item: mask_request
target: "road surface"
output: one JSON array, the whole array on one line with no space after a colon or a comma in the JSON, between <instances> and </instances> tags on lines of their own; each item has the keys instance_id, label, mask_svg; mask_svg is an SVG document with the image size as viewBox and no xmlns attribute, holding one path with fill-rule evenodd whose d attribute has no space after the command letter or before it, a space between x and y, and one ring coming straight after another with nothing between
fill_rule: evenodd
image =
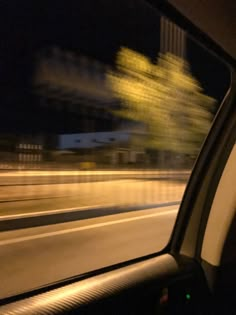
<instances>
[{"instance_id":1,"label":"road surface","mask_svg":"<svg viewBox=\"0 0 236 315\"><path fill-rule=\"evenodd\" d=\"M186 183L172 180L147 180L143 179L133 180L118 180L99 182L77 183L59 184L37 185L0 186L0 216L51 210L73 208L90 207L119 206L124 207L165 203L181 200L185 187Z\"/></svg>"},{"instance_id":2,"label":"road surface","mask_svg":"<svg viewBox=\"0 0 236 315\"><path fill-rule=\"evenodd\" d=\"M177 211L176 206L153 209L113 215L73 222L47 226L0 233L0 259L1 263L0 274L0 299L21 293L27 291L64 279L100 268L159 251L167 244L173 227Z\"/></svg>"}]
</instances>

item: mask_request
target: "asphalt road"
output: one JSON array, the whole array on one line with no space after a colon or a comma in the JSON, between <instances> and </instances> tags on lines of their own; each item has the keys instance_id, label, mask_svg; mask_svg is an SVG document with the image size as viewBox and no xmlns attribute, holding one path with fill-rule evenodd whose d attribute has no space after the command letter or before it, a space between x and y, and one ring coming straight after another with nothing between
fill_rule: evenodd
<instances>
[{"instance_id":1,"label":"asphalt road","mask_svg":"<svg viewBox=\"0 0 236 315\"><path fill-rule=\"evenodd\" d=\"M0 260L1 264L0 273L0 298L7 297L27 291L64 279L93 270L159 251L167 244L173 227L177 211L176 206L162 208L145 210L127 213L113 215L91 219L35 228L31 228L8 232L4 232L0 233Z\"/></svg>"}]
</instances>

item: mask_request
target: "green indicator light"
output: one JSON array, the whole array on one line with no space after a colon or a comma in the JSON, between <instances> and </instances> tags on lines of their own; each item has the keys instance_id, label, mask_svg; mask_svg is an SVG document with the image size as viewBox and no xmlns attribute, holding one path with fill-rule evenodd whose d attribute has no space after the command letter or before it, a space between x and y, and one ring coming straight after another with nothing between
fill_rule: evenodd
<instances>
[{"instance_id":1,"label":"green indicator light","mask_svg":"<svg viewBox=\"0 0 236 315\"><path fill-rule=\"evenodd\" d=\"M186 294L186 299L189 300L191 299L191 295L190 294Z\"/></svg>"}]
</instances>

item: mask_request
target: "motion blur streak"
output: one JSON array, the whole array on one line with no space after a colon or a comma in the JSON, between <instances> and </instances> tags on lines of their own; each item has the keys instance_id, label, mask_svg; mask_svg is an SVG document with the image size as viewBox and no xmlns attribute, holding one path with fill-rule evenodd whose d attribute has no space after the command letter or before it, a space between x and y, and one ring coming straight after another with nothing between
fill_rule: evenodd
<instances>
[{"instance_id":1,"label":"motion blur streak","mask_svg":"<svg viewBox=\"0 0 236 315\"><path fill-rule=\"evenodd\" d=\"M35 212L45 212L49 210L56 210L76 208L81 209L85 207L93 207L97 205L104 207L109 205L122 206L144 206L148 204L156 204L181 200L184 189L189 175L189 171L151 171L151 170L143 172L142 171L117 171L112 173L112 171L94 171L89 174L73 172L69 172L60 176L60 172L56 172L51 176L50 172L42 172L45 176L37 172L21 172L22 177L16 172L3 173L1 177L5 184L1 186L0 199L0 216L7 216L21 214L29 214ZM25 178L23 174L26 174Z\"/></svg>"},{"instance_id":2,"label":"motion blur streak","mask_svg":"<svg viewBox=\"0 0 236 315\"><path fill-rule=\"evenodd\" d=\"M129 213L120 214L86 220L41 227L8 232L4 232L0 234L0 241L2 245L6 242L4 246L1 246L0 255L1 265L0 276L1 280L0 285L0 298L2 298L27 291L37 287L97 269L158 251L167 244L176 216L177 210L174 206L165 208L145 210ZM46 237L40 238L41 233ZM14 260L14 264L8 262Z\"/></svg>"},{"instance_id":3,"label":"motion blur streak","mask_svg":"<svg viewBox=\"0 0 236 315\"><path fill-rule=\"evenodd\" d=\"M116 224L120 224L132 221L141 220L164 215L169 215L177 213L177 210L169 210L171 211L160 212L162 213L149 214L141 216L123 219L101 223L94 224L92 225L65 230L58 232L54 232L44 233L32 236L26 237L19 237L15 239L11 239L4 241L0 241L0 246L4 246L10 244L11 244L28 241L35 239L39 239L61 235L69 233L72 233L85 230L94 229L101 227L103 227Z\"/></svg>"}]
</instances>

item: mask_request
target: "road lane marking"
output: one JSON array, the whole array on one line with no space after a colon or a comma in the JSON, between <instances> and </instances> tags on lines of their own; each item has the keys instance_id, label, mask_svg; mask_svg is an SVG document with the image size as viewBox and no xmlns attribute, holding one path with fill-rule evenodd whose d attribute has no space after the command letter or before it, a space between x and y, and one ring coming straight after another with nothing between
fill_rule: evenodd
<instances>
[{"instance_id":1,"label":"road lane marking","mask_svg":"<svg viewBox=\"0 0 236 315\"><path fill-rule=\"evenodd\" d=\"M48 215L49 216L53 214L65 213L72 212L77 210L78 211L92 210L95 208L100 208L103 206L104 209L104 204L102 205L97 204L99 205L87 206L83 206L67 208L57 209L53 210L49 210L33 212L24 213L9 215L4 215L0 216L0 221L9 220L13 220L18 218L31 217L44 215L44 216ZM114 204L107 204L108 207L114 206Z\"/></svg>"},{"instance_id":2,"label":"road lane marking","mask_svg":"<svg viewBox=\"0 0 236 315\"><path fill-rule=\"evenodd\" d=\"M74 228L51 232L39 234L28 236L11 239L0 241L0 246L2 246L24 242L34 240L41 239L49 237L58 236L66 234L73 233L86 230L94 229L107 226L113 225L135 221L141 220L149 218L154 217L177 214L178 210L179 209L175 209L173 210L165 211L152 214L144 215L136 217L122 219L106 222L93 224L91 225Z\"/></svg>"},{"instance_id":3,"label":"road lane marking","mask_svg":"<svg viewBox=\"0 0 236 315\"><path fill-rule=\"evenodd\" d=\"M109 208L114 208L121 209L121 207L117 207L116 205L111 203L106 203L108 204L100 204L89 206L83 206L67 208L58 209L42 211L24 213L9 215L0 215L0 221L11 220L17 219L20 218L41 216L41 215L45 216L49 216L54 214L67 213L77 211L82 211L102 209L106 210ZM159 203L155 203L142 205L142 209L147 209L158 208L175 205L180 204L180 201L168 201L170 202ZM137 209L138 211L141 207L137 205ZM129 212L131 211L126 211Z\"/></svg>"}]
</instances>

